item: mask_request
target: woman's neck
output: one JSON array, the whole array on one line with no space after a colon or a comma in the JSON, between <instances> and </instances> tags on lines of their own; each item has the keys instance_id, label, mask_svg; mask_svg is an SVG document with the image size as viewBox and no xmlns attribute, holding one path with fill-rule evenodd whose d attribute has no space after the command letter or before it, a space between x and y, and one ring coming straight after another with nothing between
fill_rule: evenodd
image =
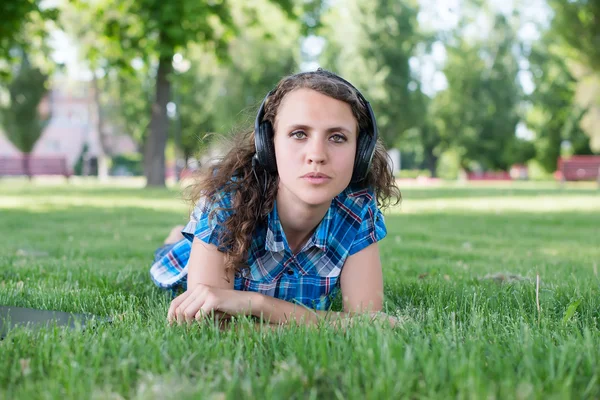
<instances>
[{"instance_id":1,"label":"woman's neck","mask_svg":"<svg viewBox=\"0 0 600 400\"><path fill-rule=\"evenodd\" d=\"M303 246L310 237L325 215L331 203L317 206L310 206L287 198L287 196L282 196L278 192L277 199L277 212L288 244L293 253L297 253Z\"/></svg>"}]
</instances>

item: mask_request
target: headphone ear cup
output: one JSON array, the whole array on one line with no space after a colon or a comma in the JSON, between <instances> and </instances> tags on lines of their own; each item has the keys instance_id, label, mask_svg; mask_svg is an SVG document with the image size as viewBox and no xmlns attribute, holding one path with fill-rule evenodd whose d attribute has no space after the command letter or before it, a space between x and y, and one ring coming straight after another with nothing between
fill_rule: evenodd
<instances>
[{"instance_id":1,"label":"headphone ear cup","mask_svg":"<svg viewBox=\"0 0 600 400\"><path fill-rule=\"evenodd\" d=\"M255 148L256 152L255 157L257 160L259 165L265 166L266 162L264 149L266 140L265 141L264 130L261 124L257 124L255 130L254 134L255 138Z\"/></svg>"},{"instance_id":2,"label":"headphone ear cup","mask_svg":"<svg viewBox=\"0 0 600 400\"><path fill-rule=\"evenodd\" d=\"M277 167L274 146L273 139L274 139L272 126L269 121L265 121L259 124L259 133L261 145L256 149L261 165L263 165L267 171L272 172L277 172Z\"/></svg>"},{"instance_id":3,"label":"headphone ear cup","mask_svg":"<svg viewBox=\"0 0 600 400\"><path fill-rule=\"evenodd\" d=\"M356 153L353 173L351 181L355 183L364 180L368 173L373 155L375 146L375 139L368 132L360 131L357 143L357 149Z\"/></svg>"}]
</instances>

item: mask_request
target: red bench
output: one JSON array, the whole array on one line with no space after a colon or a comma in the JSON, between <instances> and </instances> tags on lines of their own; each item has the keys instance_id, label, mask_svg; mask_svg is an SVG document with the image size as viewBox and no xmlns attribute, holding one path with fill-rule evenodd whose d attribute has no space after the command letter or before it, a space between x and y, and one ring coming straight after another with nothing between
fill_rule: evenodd
<instances>
[{"instance_id":1,"label":"red bench","mask_svg":"<svg viewBox=\"0 0 600 400\"><path fill-rule=\"evenodd\" d=\"M598 180L600 185L600 156L573 156L569 158L559 158L558 162L557 175L558 178L563 181L573 181L594 180Z\"/></svg>"},{"instance_id":2,"label":"red bench","mask_svg":"<svg viewBox=\"0 0 600 400\"><path fill-rule=\"evenodd\" d=\"M68 166L66 158L59 156L51 156L21 155L19 156L0 156L0 176L25 176L54 175L62 175L67 178L71 176L72 172Z\"/></svg>"},{"instance_id":3,"label":"red bench","mask_svg":"<svg viewBox=\"0 0 600 400\"><path fill-rule=\"evenodd\" d=\"M508 180L512 180L511 176L510 176L509 172L503 171L487 171L485 172L471 172L467 173L467 179L470 180L496 180L494 181L503 180L501 181Z\"/></svg>"}]
</instances>

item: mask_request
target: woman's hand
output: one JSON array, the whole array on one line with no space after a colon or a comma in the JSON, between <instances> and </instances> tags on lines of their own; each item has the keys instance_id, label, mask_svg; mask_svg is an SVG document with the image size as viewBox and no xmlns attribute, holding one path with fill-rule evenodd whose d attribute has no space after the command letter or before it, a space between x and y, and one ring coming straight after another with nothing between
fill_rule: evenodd
<instances>
[{"instance_id":1,"label":"woman's hand","mask_svg":"<svg viewBox=\"0 0 600 400\"><path fill-rule=\"evenodd\" d=\"M197 284L173 300L169 308L167 318L169 323L177 322L179 324L186 322L189 323L195 320L201 320L212 315L219 319L227 318L233 315L247 312L250 308L250 304L247 298L244 304L242 292L231 289L225 289L217 288L201 284Z\"/></svg>"}]
</instances>

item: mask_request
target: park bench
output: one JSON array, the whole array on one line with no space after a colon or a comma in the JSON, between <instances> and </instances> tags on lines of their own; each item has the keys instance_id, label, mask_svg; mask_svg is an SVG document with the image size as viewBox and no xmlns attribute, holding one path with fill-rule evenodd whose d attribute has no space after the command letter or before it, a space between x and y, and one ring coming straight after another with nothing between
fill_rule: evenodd
<instances>
[{"instance_id":1,"label":"park bench","mask_svg":"<svg viewBox=\"0 0 600 400\"><path fill-rule=\"evenodd\" d=\"M467 180L493 180L495 181L500 180L512 180L511 176L510 176L509 172L503 171L486 171L484 172L471 172L467 173Z\"/></svg>"},{"instance_id":2,"label":"park bench","mask_svg":"<svg viewBox=\"0 0 600 400\"><path fill-rule=\"evenodd\" d=\"M581 155L579 156L573 156L569 158L559 158L558 162L557 175L558 178L563 181L572 181L597 180L600 186L600 156L589 156Z\"/></svg>"},{"instance_id":3,"label":"park bench","mask_svg":"<svg viewBox=\"0 0 600 400\"><path fill-rule=\"evenodd\" d=\"M5 176L28 176L53 175L61 175L67 178L71 176L72 172L68 166L66 158L61 156L38 156L21 155L17 156L0 156L0 177Z\"/></svg>"}]
</instances>

